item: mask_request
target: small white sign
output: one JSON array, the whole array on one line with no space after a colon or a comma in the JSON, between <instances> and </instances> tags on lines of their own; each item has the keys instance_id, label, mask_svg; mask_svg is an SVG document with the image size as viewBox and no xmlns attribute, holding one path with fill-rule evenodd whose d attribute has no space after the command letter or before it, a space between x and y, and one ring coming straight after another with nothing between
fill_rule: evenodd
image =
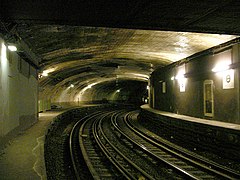
<instances>
[{"instance_id":1,"label":"small white sign","mask_svg":"<svg viewBox=\"0 0 240 180\"><path fill-rule=\"evenodd\" d=\"M230 89L234 88L234 70L232 69L230 70L226 70L228 71L223 72L223 76L221 77L223 77L222 82L223 80L223 89Z\"/></svg>"},{"instance_id":2,"label":"small white sign","mask_svg":"<svg viewBox=\"0 0 240 180\"><path fill-rule=\"evenodd\" d=\"M186 83L185 79L183 79L179 81L180 92L185 92L185 83Z\"/></svg>"}]
</instances>

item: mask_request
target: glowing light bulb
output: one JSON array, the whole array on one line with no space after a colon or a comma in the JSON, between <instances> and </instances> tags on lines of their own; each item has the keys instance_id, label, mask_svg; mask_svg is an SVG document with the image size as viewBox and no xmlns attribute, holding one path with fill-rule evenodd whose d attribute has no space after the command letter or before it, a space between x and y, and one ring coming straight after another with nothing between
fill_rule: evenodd
<instances>
[{"instance_id":1,"label":"glowing light bulb","mask_svg":"<svg viewBox=\"0 0 240 180\"><path fill-rule=\"evenodd\" d=\"M219 63L211 70L214 72L220 72L224 71L229 70L229 66L230 62L223 62L225 61Z\"/></svg>"},{"instance_id":2,"label":"glowing light bulb","mask_svg":"<svg viewBox=\"0 0 240 180\"><path fill-rule=\"evenodd\" d=\"M17 51L17 47L13 45L9 45L8 48L9 50L15 52L13 51Z\"/></svg>"}]
</instances>

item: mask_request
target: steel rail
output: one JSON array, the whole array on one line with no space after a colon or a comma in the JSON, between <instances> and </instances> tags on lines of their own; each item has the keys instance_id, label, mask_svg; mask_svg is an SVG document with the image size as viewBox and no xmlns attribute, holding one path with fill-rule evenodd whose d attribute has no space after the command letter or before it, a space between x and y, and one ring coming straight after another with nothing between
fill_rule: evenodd
<instances>
[{"instance_id":1,"label":"steel rail","mask_svg":"<svg viewBox=\"0 0 240 180\"><path fill-rule=\"evenodd\" d=\"M116 117L112 122L115 129L123 136L129 141L136 145L138 147L142 149L142 151L143 151L149 155L156 158L170 167L174 168L176 170L182 174L183 175L192 179L198 179L197 177L192 174L189 174L191 173L185 171L177 166L166 160L157 156L152 152L146 148L141 144L140 143L135 141L130 137L123 132L118 125L116 121Z\"/></svg>"},{"instance_id":2,"label":"steel rail","mask_svg":"<svg viewBox=\"0 0 240 180\"><path fill-rule=\"evenodd\" d=\"M134 177L132 173L133 172L129 172L123 165L122 166L116 158L109 153L106 147L102 142L102 141L101 137L105 138L104 139L114 150L119 155L134 168L138 172L146 178L152 180L154 180L154 178L146 172L139 167L131 160L127 157L116 147L115 147L107 137L104 132L102 128L102 120L98 121L99 125L95 125L95 130L96 132L99 130L98 135L96 135L96 139L98 139L99 144L102 148L103 151L105 151L108 157L111 161L115 161L113 163L117 165L117 166L123 174L127 179L136 179L136 180L140 177ZM117 115L121 114L121 112L119 113L117 114L117 113L112 116L112 118L116 115ZM99 129L97 129L98 127ZM101 136L100 134L101 132Z\"/></svg>"},{"instance_id":3,"label":"steel rail","mask_svg":"<svg viewBox=\"0 0 240 180\"><path fill-rule=\"evenodd\" d=\"M151 143L159 147L159 148L163 148L170 152L171 153L178 156L183 159L188 161L191 163L196 165L202 169L203 169L209 172L217 175L217 176L229 179L240 179L240 174L232 170L214 162L206 159L186 150L184 150L173 144L172 143L170 144L164 141L160 141L159 139L154 138L148 134L147 134L135 127L133 127L132 123L131 125L128 118L132 116L132 114L136 112L137 111L132 111L125 115L124 121L129 128L137 134Z\"/></svg>"},{"instance_id":4,"label":"steel rail","mask_svg":"<svg viewBox=\"0 0 240 180\"><path fill-rule=\"evenodd\" d=\"M73 127L70 134L69 141L69 147L71 159L75 175L77 179L78 180L80 180L80 176L77 166L76 158L77 158L75 153L74 150L75 144L74 146L75 136L74 138L75 133L78 133L78 131L80 127L79 127L81 124L86 122L87 120L92 118L93 117L98 116L100 112L96 111L98 112L95 112L86 116L78 121Z\"/></svg>"}]
</instances>

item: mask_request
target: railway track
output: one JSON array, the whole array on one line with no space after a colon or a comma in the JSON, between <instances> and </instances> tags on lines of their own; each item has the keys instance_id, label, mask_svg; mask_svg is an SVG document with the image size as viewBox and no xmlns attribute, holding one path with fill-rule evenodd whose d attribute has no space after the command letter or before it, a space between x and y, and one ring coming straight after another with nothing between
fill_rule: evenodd
<instances>
[{"instance_id":1,"label":"railway track","mask_svg":"<svg viewBox=\"0 0 240 180\"><path fill-rule=\"evenodd\" d=\"M102 154L101 150L97 145L96 141L93 134L94 134L92 126L93 126L94 122L111 114L110 112L105 113L101 112L96 112L78 121L73 128L71 133L70 136L70 143L69 141L70 151L71 157L76 179L81 179L81 173L79 165L79 161L85 161L86 164L88 168L90 174L93 178L94 179L111 179L118 176L118 173L115 171L113 166L109 166L110 162L104 154ZM79 159L79 155L81 151L83 159Z\"/></svg>"},{"instance_id":2,"label":"railway track","mask_svg":"<svg viewBox=\"0 0 240 180\"><path fill-rule=\"evenodd\" d=\"M192 153L188 152L184 149L168 143L160 138L154 138L152 134L145 129L139 126L136 121L132 117L136 116L136 111L129 112L126 110L110 110L103 112L96 112L85 117L76 123L71 133L70 140L70 148L71 156L75 173L77 179L81 179L81 174L79 165L79 161L85 161L91 175L95 179L180 179L184 179L188 178L195 179L239 179L240 175L213 162L208 161L199 157L194 157ZM81 152L83 158L79 157L79 152Z\"/></svg>"},{"instance_id":3,"label":"railway track","mask_svg":"<svg viewBox=\"0 0 240 180\"><path fill-rule=\"evenodd\" d=\"M144 128L139 126L135 117L135 121L130 117L136 115L136 111L126 114L123 121L119 121L118 126L121 126L121 131L126 133L130 131L125 127L127 127L137 136L131 136L132 139L134 139L135 143L138 143L155 156L164 161L171 166L177 169L182 173L187 176L194 179L240 179L240 173L234 171L230 169L209 160L205 158L178 146L158 137L158 136L150 132ZM124 121L124 125L123 124Z\"/></svg>"}]
</instances>

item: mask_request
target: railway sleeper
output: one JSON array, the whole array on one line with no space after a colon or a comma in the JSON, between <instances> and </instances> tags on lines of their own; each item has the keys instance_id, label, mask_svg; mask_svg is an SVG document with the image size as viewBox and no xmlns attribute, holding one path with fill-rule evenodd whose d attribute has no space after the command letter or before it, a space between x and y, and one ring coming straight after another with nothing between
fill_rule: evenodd
<instances>
[{"instance_id":1,"label":"railway sleeper","mask_svg":"<svg viewBox=\"0 0 240 180\"><path fill-rule=\"evenodd\" d=\"M188 165L183 165L185 166L180 166L182 170L183 169L187 171L190 171L196 169L192 166Z\"/></svg>"},{"instance_id":2,"label":"railway sleeper","mask_svg":"<svg viewBox=\"0 0 240 180\"><path fill-rule=\"evenodd\" d=\"M168 161L175 163L173 162L179 162L179 159L172 157L167 159L169 160Z\"/></svg>"},{"instance_id":3,"label":"railway sleeper","mask_svg":"<svg viewBox=\"0 0 240 180\"><path fill-rule=\"evenodd\" d=\"M194 176L200 177L203 178L201 177L208 175L206 176L210 176L209 174L201 171L195 170L197 171L192 171L191 174L196 175ZM210 177L212 177L213 180L213 176Z\"/></svg>"},{"instance_id":4,"label":"railway sleeper","mask_svg":"<svg viewBox=\"0 0 240 180\"><path fill-rule=\"evenodd\" d=\"M86 147L91 147L92 146L92 142L88 141L87 142L85 139L84 144Z\"/></svg>"},{"instance_id":5,"label":"railway sleeper","mask_svg":"<svg viewBox=\"0 0 240 180\"><path fill-rule=\"evenodd\" d=\"M128 142L130 141L126 139L122 139L122 140L126 145L132 149L134 148L134 145L130 142Z\"/></svg>"},{"instance_id":6,"label":"railway sleeper","mask_svg":"<svg viewBox=\"0 0 240 180\"><path fill-rule=\"evenodd\" d=\"M101 166L95 168L100 172L101 172L101 176L104 174L102 173L107 174L111 174L111 170L110 170L107 168L105 168Z\"/></svg>"},{"instance_id":7,"label":"railway sleeper","mask_svg":"<svg viewBox=\"0 0 240 180\"><path fill-rule=\"evenodd\" d=\"M202 174L201 179L207 179L212 180L213 178L213 176L209 175L205 174L207 175L203 175Z\"/></svg>"},{"instance_id":8,"label":"railway sleeper","mask_svg":"<svg viewBox=\"0 0 240 180\"><path fill-rule=\"evenodd\" d=\"M167 155L167 153L163 151L157 151L159 152L155 152L154 154L160 157L163 157Z\"/></svg>"},{"instance_id":9,"label":"railway sleeper","mask_svg":"<svg viewBox=\"0 0 240 180\"><path fill-rule=\"evenodd\" d=\"M166 154L162 155L160 157L165 159L168 160L168 158L172 158L172 155Z\"/></svg>"},{"instance_id":10,"label":"railway sleeper","mask_svg":"<svg viewBox=\"0 0 240 180\"><path fill-rule=\"evenodd\" d=\"M95 168L106 168L105 163L101 162L103 161L98 160L95 160L91 161L91 162Z\"/></svg>"},{"instance_id":11,"label":"railway sleeper","mask_svg":"<svg viewBox=\"0 0 240 180\"><path fill-rule=\"evenodd\" d=\"M94 149L87 149L87 153L90 154L96 154L96 150Z\"/></svg>"},{"instance_id":12,"label":"railway sleeper","mask_svg":"<svg viewBox=\"0 0 240 180\"><path fill-rule=\"evenodd\" d=\"M103 173L105 174L101 174L101 179L114 179L115 177L110 173Z\"/></svg>"},{"instance_id":13,"label":"railway sleeper","mask_svg":"<svg viewBox=\"0 0 240 180\"><path fill-rule=\"evenodd\" d=\"M122 134L118 132L118 131L114 129L115 130L113 130L116 136L120 139L121 139L122 135Z\"/></svg>"},{"instance_id":14,"label":"railway sleeper","mask_svg":"<svg viewBox=\"0 0 240 180\"><path fill-rule=\"evenodd\" d=\"M101 160L102 158L98 156L93 157L92 155L90 158L92 160Z\"/></svg>"},{"instance_id":15,"label":"railway sleeper","mask_svg":"<svg viewBox=\"0 0 240 180\"><path fill-rule=\"evenodd\" d=\"M188 166L186 167L190 166L185 163L186 162L181 161L176 161L178 162L174 162L175 165L183 167Z\"/></svg>"}]
</instances>

